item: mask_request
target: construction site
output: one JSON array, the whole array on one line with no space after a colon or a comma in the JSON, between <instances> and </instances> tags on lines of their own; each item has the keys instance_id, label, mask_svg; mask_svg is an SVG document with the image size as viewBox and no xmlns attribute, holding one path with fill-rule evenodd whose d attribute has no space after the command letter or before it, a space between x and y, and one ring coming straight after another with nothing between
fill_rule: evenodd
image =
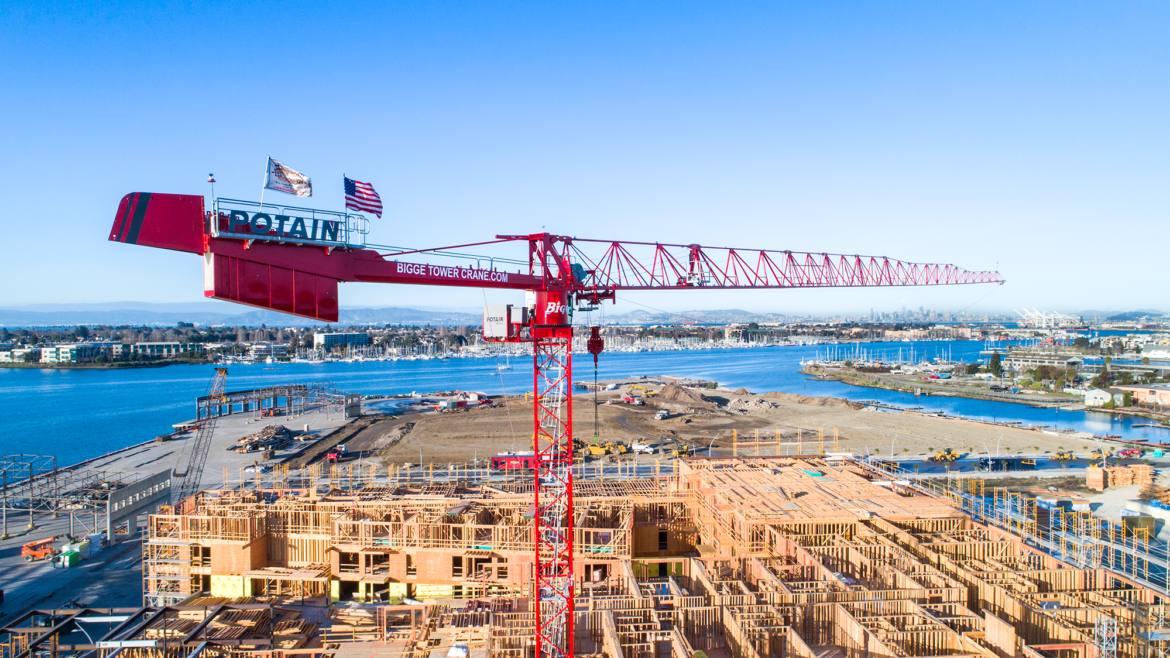
<instances>
[{"instance_id":1,"label":"construction site","mask_svg":"<svg viewBox=\"0 0 1170 658\"><path fill-rule=\"evenodd\" d=\"M600 656L631 658L949 656L1056 658L1149 658L1170 648L1165 620L1166 550L1147 527L1096 520L1076 502L1052 495L1042 508L1036 497L972 479L930 479L845 452L825 453L826 436L818 429L816 454L806 456L803 425L796 425L796 451L778 430L753 436L754 452L771 447L773 456L740 453L737 426L728 417L732 455L713 456L719 429L707 442L707 457L679 457L668 473L631 469L608 479L583 477L573 425L573 312L592 312L624 291L1002 284L998 272L849 255L586 239L542 233L496 236L496 240L430 249L366 248L362 216L299 208L280 211L322 217L332 234L307 242L272 230L266 207L250 202L184 195L131 192L120 203L109 240L201 255L204 263L204 296L336 323L342 281L524 290L524 305L484 306L484 341L532 345L531 446L522 478L480 478L452 464L440 478L402 478L392 453L378 466L276 471L212 491L183 482L173 504L150 516L142 556L143 609L28 613L2 630L9 655L162 656L311 654L506 658ZM721 413L774 408L770 400L692 400L681 406ZM201 471L216 415L200 420L190 462ZM605 349L599 326L592 326L584 347L595 361ZM421 254L460 261L459 268L400 261ZM633 433L644 420L616 416L614 421ZM100 633L77 635L89 623L109 625ZM224 400L219 377L209 399ZM669 420L673 410L662 408L653 422Z\"/></svg>"},{"instance_id":2,"label":"construction site","mask_svg":"<svg viewBox=\"0 0 1170 658\"><path fill-rule=\"evenodd\" d=\"M572 545L575 579L573 653L635 658L890 656L1013 656L1073 658L1159 657L1170 642L1162 566L1142 532L1094 525L1090 512L1060 511L1057 502L996 490L980 479L925 486L846 456L685 458L670 477L575 482ZM205 491L151 516L141 568L147 607L130 610L46 610L29 613L0 630L4 658L33 655L331 655L528 657L532 654L539 589L533 587L532 485L459 482L424 485L320 478L301 490L269 487Z\"/></svg>"}]
</instances>

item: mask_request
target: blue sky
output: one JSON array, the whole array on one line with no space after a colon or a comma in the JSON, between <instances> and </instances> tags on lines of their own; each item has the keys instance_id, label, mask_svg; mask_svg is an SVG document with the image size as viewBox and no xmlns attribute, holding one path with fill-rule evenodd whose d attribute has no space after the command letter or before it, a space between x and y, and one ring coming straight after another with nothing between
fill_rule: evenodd
<instances>
[{"instance_id":1,"label":"blue sky","mask_svg":"<svg viewBox=\"0 0 1170 658\"><path fill-rule=\"evenodd\" d=\"M869 254L1003 271L1005 287L637 294L629 299L662 309L729 308L784 312L896 310L902 306L995 311L1024 305L1057 310L1169 308L1161 255L1167 243L1170 4L1161 3L606 3L5 3L0 8L0 183L7 248L0 262L0 305L117 301L187 302L202 299L199 258L105 241L119 198L131 191L207 193L206 173L215 172L219 196L257 199L267 154L314 177L313 207L341 208L341 173L374 183L388 207L370 237L378 243L426 248L546 229L574 236ZM342 305L477 306L485 296L477 290L346 284ZM491 303L511 301L518 293L487 293Z\"/></svg>"}]
</instances>

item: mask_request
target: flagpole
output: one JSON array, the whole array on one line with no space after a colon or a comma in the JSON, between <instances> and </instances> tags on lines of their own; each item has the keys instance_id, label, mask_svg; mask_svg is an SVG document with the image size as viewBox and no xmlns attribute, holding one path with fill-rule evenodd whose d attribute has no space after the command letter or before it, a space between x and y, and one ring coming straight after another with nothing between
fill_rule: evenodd
<instances>
[{"instance_id":1,"label":"flagpole","mask_svg":"<svg viewBox=\"0 0 1170 658\"><path fill-rule=\"evenodd\" d=\"M260 212L263 212L263 204L264 192L266 188L269 172L268 174L271 163L271 159L270 154L267 158L264 177L262 185L262 188L260 200Z\"/></svg>"}]
</instances>

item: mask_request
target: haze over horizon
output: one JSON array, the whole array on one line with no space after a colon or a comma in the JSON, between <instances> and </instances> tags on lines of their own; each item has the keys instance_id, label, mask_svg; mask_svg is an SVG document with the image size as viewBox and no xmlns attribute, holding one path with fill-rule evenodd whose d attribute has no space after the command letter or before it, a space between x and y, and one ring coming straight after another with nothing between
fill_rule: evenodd
<instances>
[{"instance_id":1,"label":"haze over horizon","mask_svg":"<svg viewBox=\"0 0 1170 658\"><path fill-rule=\"evenodd\" d=\"M0 307L132 300L185 303L203 300L201 263L195 256L106 242L119 199L131 191L208 194L207 173L216 173L218 196L257 200L268 154L314 178L313 199L267 193L265 201L340 210L342 173L375 184L387 209L372 222L371 243L431 248L545 230L573 236L873 255L1002 272L1007 284L935 288L629 293L613 312L737 308L762 313L857 313L914 308L992 313L1025 307L1059 311L1164 308L1159 263L1132 248L1167 243L1167 116L1170 7L1164 4L994 3L980 5L768 3L563 3L541 7L492 3L310 6L281 9L258 3L77 3L66 7L16 1L0 7L0 52L7 64L0 108L5 127L0 182L7 204L2 224L14 241L0 264ZM352 284L341 286L341 307L477 308L487 303L521 303L520 292Z\"/></svg>"}]
</instances>

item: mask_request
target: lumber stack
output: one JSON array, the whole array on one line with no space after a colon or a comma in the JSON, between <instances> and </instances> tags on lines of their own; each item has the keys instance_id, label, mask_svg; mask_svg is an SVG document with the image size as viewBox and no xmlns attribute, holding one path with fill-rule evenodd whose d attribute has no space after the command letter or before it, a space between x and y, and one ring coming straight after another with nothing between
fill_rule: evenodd
<instances>
[{"instance_id":1,"label":"lumber stack","mask_svg":"<svg viewBox=\"0 0 1170 658\"><path fill-rule=\"evenodd\" d=\"M374 610L356 607L337 607L332 618L333 621L329 629L330 633L339 639L352 637L354 641L378 640L378 626Z\"/></svg>"},{"instance_id":2,"label":"lumber stack","mask_svg":"<svg viewBox=\"0 0 1170 658\"><path fill-rule=\"evenodd\" d=\"M1105 490L1108 485L1106 469L1098 466L1090 466L1086 468L1086 485L1090 490L1099 491Z\"/></svg>"},{"instance_id":3,"label":"lumber stack","mask_svg":"<svg viewBox=\"0 0 1170 658\"><path fill-rule=\"evenodd\" d=\"M1086 480L1088 488L1098 491L1102 491L1109 487L1132 486L1145 486L1153 483L1155 472L1153 466L1143 465L1108 467L1091 466L1086 469Z\"/></svg>"},{"instance_id":4,"label":"lumber stack","mask_svg":"<svg viewBox=\"0 0 1170 658\"><path fill-rule=\"evenodd\" d=\"M276 648L283 650L291 650L304 648L310 637L315 636L317 629L317 624L299 618L287 619L279 622L273 628L273 643Z\"/></svg>"}]
</instances>

